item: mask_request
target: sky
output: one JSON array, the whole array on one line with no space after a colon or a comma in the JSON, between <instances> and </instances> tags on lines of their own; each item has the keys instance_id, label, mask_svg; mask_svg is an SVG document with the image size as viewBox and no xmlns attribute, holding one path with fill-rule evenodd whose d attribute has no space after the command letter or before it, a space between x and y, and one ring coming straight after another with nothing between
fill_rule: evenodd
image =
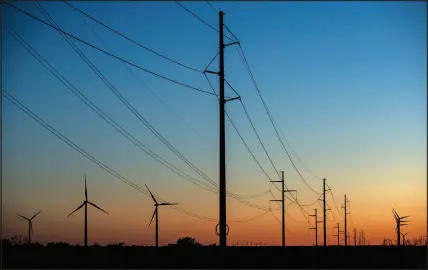
<instances>
[{"instance_id":1,"label":"sky","mask_svg":"<svg viewBox=\"0 0 428 270\"><path fill-rule=\"evenodd\" d=\"M335 228L338 221L344 227L344 194L349 199L347 225L352 238L354 229L364 232L370 244L381 244L384 238L396 239L392 207L401 215L410 215L406 239L426 235L427 190L426 179L426 53L426 2L212 2L213 7L225 11L224 22L239 40L261 93L276 122L286 148L302 176L315 192L307 187L293 166L278 138L235 45L225 48L225 78L239 94L277 170L283 170L288 188L297 190L298 201L310 215L316 208L322 221L322 209L317 200L323 188L323 177L333 192L327 193L327 244L336 245ZM152 199L106 172L49 132L3 97L2 104L2 172L3 232L4 236L27 235L27 223L15 214L30 216L42 210L34 221L34 240L42 243L62 241L83 245L84 214L82 210L66 218L84 199L84 174L87 178L89 200L106 210L109 216L91 207L88 211L89 244L122 242L135 245L154 245L154 225L148 227L154 208ZM218 196L174 174L138 148L110 126L81 101L17 42L3 27L2 32L2 88L69 139L113 170L142 188L146 184L155 195L205 218L196 218L168 207L159 207L160 245L172 244L180 237L189 236L204 244L219 243L214 230L218 221ZM77 47L142 116L184 156L217 184L219 177L219 106L215 96L185 88L123 63L77 41ZM175 2L75 2L76 7L152 50L198 70L203 70L217 53L219 46L218 33L191 15ZM175 155L123 104L55 30L3 4L2 15L4 26L13 29L77 89L131 134L157 154L184 172L201 181L206 181ZM281 196L248 152L230 122L226 120L226 156L227 190L262 208L255 208L229 197L227 201L228 245L250 242L281 245L280 211L277 204L268 201ZM77 12L62 2L49 3L41 2L42 6L62 29L92 44L162 76L208 91L212 91L203 75L168 61L130 42ZM250 149L272 180L280 180L252 128L239 101L227 102L226 110ZM314 221L294 203L286 199L286 245L311 245L315 244ZM216 11L205 2L181 3L217 30L219 25ZM44 20L43 13L32 3L13 3L18 7ZM215 75L207 74L217 92L219 81ZM218 71L219 63L217 58L208 69ZM233 91L226 86L226 95L233 96ZM319 229L318 242L322 243L322 233Z\"/></svg>"}]
</instances>

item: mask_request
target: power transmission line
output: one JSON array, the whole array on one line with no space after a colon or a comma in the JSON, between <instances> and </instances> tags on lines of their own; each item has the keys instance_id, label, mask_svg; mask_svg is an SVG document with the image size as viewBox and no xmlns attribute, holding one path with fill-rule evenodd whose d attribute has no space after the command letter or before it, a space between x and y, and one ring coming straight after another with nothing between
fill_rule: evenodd
<instances>
[{"instance_id":1,"label":"power transmission line","mask_svg":"<svg viewBox=\"0 0 428 270\"><path fill-rule=\"evenodd\" d=\"M134 183L125 177L121 175L100 161L80 147L69 139L38 116L27 107L20 102L4 89L2 87L2 95L7 98L10 102L42 126L75 150L76 151L94 163L101 168L129 186L149 197L151 197L148 191ZM204 220L214 222L218 220L197 214L190 211L174 205L170 206L170 207L181 212L194 217ZM231 220L230 222L242 223L246 223L261 217L267 214L267 212L263 213L254 217L242 220ZM157 196L154 196L161 202L165 202L167 201Z\"/></svg>"},{"instance_id":2,"label":"power transmission line","mask_svg":"<svg viewBox=\"0 0 428 270\"><path fill-rule=\"evenodd\" d=\"M336 209L340 215L340 211L337 205L335 198L333 194L333 192L331 188L328 184L326 184L330 190L331 195Z\"/></svg>"},{"instance_id":3,"label":"power transmission line","mask_svg":"<svg viewBox=\"0 0 428 270\"><path fill-rule=\"evenodd\" d=\"M121 62L126 69L154 96L155 96L164 107L171 112L171 114L184 124L202 139L205 140L205 138L195 129L183 119L169 106L150 88L129 66L122 62ZM84 18L82 18L82 20L87 28L105 45L103 46L107 46L105 41L98 35L96 33L94 29L88 24ZM65 3L72 7L75 12L79 12L82 14L89 16L82 11L77 8L66 2Z\"/></svg>"},{"instance_id":4,"label":"power transmission line","mask_svg":"<svg viewBox=\"0 0 428 270\"><path fill-rule=\"evenodd\" d=\"M34 120L42 126L71 147L85 157L115 177L133 188L150 197L149 192L121 175L106 165L101 162L97 159L84 150L74 143L61 133L47 123L41 118L34 113L24 105L13 97L12 95L2 88L2 93L9 101ZM216 222L216 220L211 218L196 214L189 211L176 206L175 205L174 209L179 210L185 210L181 212L187 213L191 213L192 216L207 220ZM167 202L161 198L157 196L155 197L160 201Z\"/></svg>"},{"instance_id":5,"label":"power transmission line","mask_svg":"<svg viewBox=\"0 0 428 270\"><path fill-rule=\"evenodd\" d=\"M74 6L66 1L63 2L72 8L76 11L84 15L85 16L101 25L114 33L122 37L140 47L164 59L181 66L193 71L200 73L202 73L202 71L198 70L187 65L183 64L157 52L130 38L116 30L110 27L104 23Z\"/></svg>"},{"instance_id":6,"label":"power transmission line","mask_svg":"<svg viewBox=\"0 0 428 270\"><path fill-rule=\"evenodd\" d=\"M192 163L186 158L163 137L128 101L107 79L83 53L80 49L77 48L69 38L64 35L62 35L66 40L70 46L74 49L85 62L94 72L106 85L119 99L148 129L170 149L173 153L193 169L197 173L206 180L215 186L215 182L211 180L201 171ZM61 29L54 21L46 11L41 7L43 12L51 23L55 24L58 29Z\"/></svg>"},{"instance_id":7,"label":"power transmission line","mask_svg":"<svg viewBox=\"0 0 428 270\"><path fill-rule=\"evenodd\" d=\"M108 124L144 152L164 166L181 177L197 185L201 185L202 188L212 191L213 189L205 183L185 173L161 157L137 139L109 116L90 100L69 81L62 75L50 64L15 31L5 26L6 31L9 33L41 64L52 74L78 98L90 108ZM199 182L197 184L193 181Z\"/></svg>"},{"instance_id":8,"label":"power transmission line","mask_svg":"<svg viewBox=\"0 0 428 270\"><path fill-rule=\"evenodd\" d=\"M159 74L144 68L138 65L124 59L106 51L94 45L75 36L52 25L21 9L11 4L4 0L2 0L3 2L24 14L50 27L65 34L66 35L82 43L107 55L120 61L128 64L136 68L163 79L187 88L204 93L211 95L215 95L214 94L204 90L182 83Z\"/></svg>"},{"instance_id":9,"label":"power transmission line","mask_svg":"<svg viewBox=\"0 0 428 270\"><path fill-rule=\"evenodd\" d=\"M207 176L189 161L177 150L152 126L117 90L101 73L97 70L93 69L94 72L98 74L103 81L113 92L127 107L148 129L154 133L156 137L157 137L176 155L192 168L196 172L206 180L215 186L219 186ZM234 198L240 202L254 208L263 210L267 210L269 208L248 202L229 192L226 193L231 197ZM11 6L40 21L50 26L60 32L70 35L59 28L45 22L22 10L11 5ZM91 66L89 62L86 63ZM10 5L7 1L6 3ZM212 94L214 93L206 92Z\"/></svg>"},{"instance_id":10,"label":"power transmission line","mask_svg":"<svg viewBox=\"0 0 428 270\"><path fill-rule=\"evenodd\" d=\"M213 3L212 5L209 1L205 1L214 11L217 15L218 11L213 5Z\"/></svg>"},{"instance_id":11,"label":"power transmission line","mask_svg":"<svg viewBox=\"0 0 428 270\"><path fill-rule=\"evenodd\" d=\"M81 100L109 124L147 154L166 167L174 172L181 177L187 180L200 187L217 194L218 191L209 186L206 185L206 183L202 182L183 172L179 169L162 158L151 150L146 146L136 139L135 137L125 130L122 127L109 117L100 109L94 104L57 71L48 63L35 51L35 53L41 58L39 58L22 43L17 39L18 42L23 46L43 65L55 76L70 90ZM235 194L228 193L229 196L237 200L242 203L257 209L263 210L267 210L268 208L251 203L244 200L240 198ZM28 46L33 50L34 50L31 46L27 43ZM5 29L12 34L7 28ZM51 71L52 68L55 72ZM51 69L46 66L48 65ZM57 72L58 75L54 73Z\"/></svg>"},{"instance_id":12,"label":"power transmission line","mask_svg":"<svg viewBox=\"0 0 428 270\"><path fill-rule=\"evenodd\" d=\"M300 177L310 190L319 195L321 195L322 194L316 191L307 183L294 163L283 142L274 123L273 117L270 112L262 96L259 88L256 82L243 50L241 44L238 44L240 49L242 53L243 59L245 61L244 66L246 67L248 74L249 74L261 100L264 106L266 112L274 129L277 136L283 148L291 162L294 168L299 175Z\"/></svg>"},{"instance_id":13,"label":"power transmission line","mask_svg":"<svg viewBox=\"0 0 428 270\"><path fill-rule=\"evenodd\" d=\"M214 27L202 19L197 15L193 12L191 11L180 3L179 1L174 1L191 15L197 19L202 23L218 33L219 33L219 30ZM223 36L225 37L232 41L236 41L225 35Z\"/></svg>"}]
</instances>

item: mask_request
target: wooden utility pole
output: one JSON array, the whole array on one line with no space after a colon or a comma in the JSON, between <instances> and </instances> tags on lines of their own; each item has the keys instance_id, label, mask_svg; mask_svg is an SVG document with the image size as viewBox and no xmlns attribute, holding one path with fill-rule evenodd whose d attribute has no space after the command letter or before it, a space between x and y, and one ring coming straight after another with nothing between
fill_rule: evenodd
<instances>
[{"instance_id":1,"label":"wooden utility pole","mask_svg":"<svg viewBox=\"0 0 428 270\"><path fill-rule=\"evenodd\" d=\"M315 213L314 215L308 215L314 217L315 219L315 227L313 228L308 228L311 229L315 229L315 245L318 246L318 235L317 230L318 232L317 227L318 227L317 225L319 221L318 222L317 215L317 209L314 209Z\"/></svg>"},{"instance_id":2,"label":"wooden utility pole","mask_svg":"<svg viewBox=\"0 0 428 270\"><path fill-rule=\"evenodd\" d=\"M225 148L225 114L224 107L225 103L224 92L224 44L223 37L224 39L223 28L223 16L224 14L221 10L219 13L219 58L220 56L219 65L219 69L220 107L220 126L219 130L220 142L219 146L220 146L220 184L219 183L220 195L219 206L220 210L219 223L219 227L220 247L227 247L226 214L226 175Z\"/></svg>"},{"instance_id":3,"label":"wooden utility pole","mask_svg":"<svg viewBox=\"0 0 428 270\"><path fill-rule=\"evenodd\" d=\"M204 73L211 73L219 75L219 99L220 107L219 111L220 117L219 138L220 136L219 145L219 193L219 233L220 247L227 247L227 229L226 194L226 176L225 145L225 103L236 99L240 99L240 96L228 99L225 99L224 92L224 48L231 45L239 44L239 41L236 41L229 44L224 44L224 27L223 18L224 14L223 11L219 11L219 72L215 72L207 70L204 70Z\"/></svg>"},{"instance_id":4,"label":"wooden utility pole","mask_svg":"<svg viewBox=\"0 0 428 270\"><path fill-rule=\"evenodd\" d=\"M287 192L298 192L295 190L285 190L285 184L284 175L284 171L281 171L281 180L279 181L269 181L274 183L277 182L281 183L282 186L281 191L282 195L280 200L270 200L272 201L281 202L282 204L282 242L282 246L285 247L285 204L284 199L286 191Z\"/></svg>"},{"instance_id":5,"label":"wooden utility pole","mask_svg":"<svg viewBox=\"0 0 428 270\"><path fill-rule=\"evenodd\" d=\"M326 219L327 221L326 213L327 209L326 208L326 191L328 191L331 189L326 190L326 180L327 179L323 178L323 230L324 242L324 246L327 246L326 229Z\"/></svg>"},{"instance_id":6,"label":"wooden utility pole","mask_svg":"<svg viewBox=\"0 0 428 270\"><path fill-rule=\"evenodd\" d=\"M337 244L339 247L340 243L340 235L341 231L340 230L340 226L338 222L336 227L333 228L337 228L337 235L333 235L333 236L337 236Z\"/></svg>"},{"instance_id":7,"label":"wooden utility pole","mask_svg":"<svg viewBox=\"0 0 428 270\"><path fill-rule=\"evenodd\" d=\"M354 246L358 245L357 244L356 235L356 228L354 228Z\"/></svg>"},{"instance_id":8,"label":"wooden utility pole","mask_svg":"<svg viewBox=\"0 0 428 270\"><path fill-rule=\"evenodd\" d=\"M341 208L344 208L344 225L345 241L345 246L347 246L347 213L348 215L347 210L347 201L348 203L347 198L345 193L344 198L344 206Z\"/></svg>"}]
</instances>

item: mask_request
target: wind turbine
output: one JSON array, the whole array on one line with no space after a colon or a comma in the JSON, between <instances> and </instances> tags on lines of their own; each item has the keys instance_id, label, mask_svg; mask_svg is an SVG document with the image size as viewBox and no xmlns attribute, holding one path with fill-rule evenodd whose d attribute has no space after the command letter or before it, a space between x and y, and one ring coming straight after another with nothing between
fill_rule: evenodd
<instances>
[{"instance_id":1,"label":"wind turbine","mask_svg":"<svg viewBox=\"0 0 428 270\"><path fill-rule=\"evenodd\" d=\"M178 203L158 203L153 195L149 189L147 185L145 185L150 194L152 198L155 203L155 205L154 203L155 209L149 224L148 226L150 226L152 222L154 217L156 216L156 226L155 224L156 230L156 247L158 247L158 206L169 205L178 205Z\"/></svg>"},{"instance_id":2,"label":"wind turbine","mask_svg":"<svg viewBox=\"0 0 428 270\"><path fill-rule=\"evenodd\" d=\"M33 233L33 230L32 221L37 215L41 213L41 211L40 211L34 215L30 218L25 217L19 214L17 214L17 215L26 220L29 222L28 233L28 244L31 244L31 237Z\"/></svg>"},{"instance_id":3,"label":"wind turbine","mask_svg":"<svg viewBox=\"0 0 428 270\"><path fill-rule=\"evenodd\" d=\"M400 232L401 226L403 226L408 225L405 223L409 221L401 220L406 218L410 216L399 217L398 213L394 210L396 209L392 209L396 223L397 242L397 246L400 246Z\"/></svg>"},{"instance_id":4,"label":"wind turbine","mask_svg":"<svg viewBox=\"0 0 428 270\"><path fill-rule=\"evenodd\" d=\"M88 200L87 189L86 178L86 174L85 177L85 199L82 204L78 207L72 212L66 217L68 217L78 210L84 206L85 208L85 214L84 233L84 242L86 248L87 246L87 208L88 204L89 204L105 213L109 215L109 213L108 213L99 207L95 204L89 201Z\"/></svg>"},{"instance_id":5,"label":"wind turbine","mask_svg":"<svg viewBox=\"0 0 428 270\"><path fill-rule=\"evenodd\" d=\"M405 237L408 233L403 234L402 232L401 234L403 237L403 246L405 246Z\"/></svg>"}]
</instances>

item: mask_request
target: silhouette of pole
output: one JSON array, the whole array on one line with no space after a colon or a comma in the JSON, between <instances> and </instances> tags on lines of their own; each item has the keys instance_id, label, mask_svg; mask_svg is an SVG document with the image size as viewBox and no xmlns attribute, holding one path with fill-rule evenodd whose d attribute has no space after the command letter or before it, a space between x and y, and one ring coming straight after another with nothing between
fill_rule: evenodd
<instances>
[{"instance_id":1,"label":"silhouette of pole","mask_svg":"<svg viewBox=\"0 0 428 270\"><path fill-rule=\"evenodd\" d=\"M86 200L84 204L85 215L84 230L84 244L86 248L87 246L87 205Z\"/></svg>"},{"instance_id":2,"label":"silhouette of pole","mask_svg":"<svg viewBox=\"0 0 428 270\"><path fill-rule=\"evenodd\" d=\"M155 241L156 247L158 247L159 233L158 234L159 229L158 231L159 226L158 215L159 214L158 210L158 206L157 204L155 208L156 214L156 218L155 223L156 221L155 228L156 231L155 236Z\"/></svg>"},{"instance_id":3,"label":"silhouette of pole","mask_svg":"<svg viewBox=\"0 0 428 270\"><path fill-rule=\"evenodd\" d=\"M308 216L313 216L315 219L315 227L313 228L309 228L311 229L315 229L315 245L318 246L318 238L317 227L318 227L317 225L319 221L318 222L317 215L317 209L314 209L315 213L314 215L310 215Z\"/></svg>"},{"instance_id":4,"label":"silhouette of pole","mask_svg":"<svg viewBox=\"0 0 428 270\"><path fill-rule=\"evenodd\" d=\"M364 232L362 229L362 244L365 245L365 241Z\"/></svg>"},{"instance_id":5,"label":"silhouette of pole","mask_svg":"<svg viewBox=\"0 0 428 270\"><path fill-rule=\"evenodd\" d=\"M347 214L348 214L346 209L347 203L346 193L344 196L344 206L341 208L344 208L344 224L345 228L344 226L345 240L345 246L347 246Z\"/></svg>"},{"instance_id":6,"label":"silhouette of pole","mask_svg":"<svg viewBox=\"0 0 428 270\"><path fill-rule=\"evenodd\" d=\"M339 247L340 243L340 228L339 223L337 223L337 227L333 227L336 228L337 228L337 235L333 235L333 236L337 236L337 244Z\"/></svg>"},{"instance_id":7,"label":"silhouette of pole","mask_svg":"<svg viewBox=\"0 0 428 270\"><path fill-rule=\"evenodd\" d=\"M279 181L270 181L270 182L274 183L276 182L281 183L281 192L282 194L281 199L277 200L270 200L272 201L281 202L282 206L282 228L281 232L282 242L282 246L285 247L285 212L284 193L285 193L284 186L284 173L285 172L281 171L281 180Z\"/></svg>"},{"instance_id":8,"label":"silhouette of pole","mask_svg":"<svg viewBox=\"0 0 428 270\"><path fill-rule=\"evenodd\" d=\"M354 228L354 246L358 245L357 244L356 237L356 228Z\"/></svg>"},{"instance_id":9,"label":"silhouette of pole","mask_svg":"<svg viewBox=\"0 0 428 270\"><path fill-rule=\"evenodd\" d=\"M224 13L220 10L219 15L219 55L220 59L219 61L220 65L219 69L220 97L220 148L220 186L219 184L220 192L220 212L219 222L220 236L220 247L227 247L226 222L226 176L225 165L226 167L225 158L225 116L224 107L225 103L224 94L224 57L223 24L223 17Z\"/></svg>"},{"instance_id":10,"label":"silhouette of pole","mask_svg":"<svg viewBox=\"0 0 428 270\"><path fill-rule=\"evenodd\" d=\"M323 228L324 242L324 246L327 246L326 229L326 219L327 221L326 214L326 180L327 179L323 178Z\"/></svg>"}]
</instances>

